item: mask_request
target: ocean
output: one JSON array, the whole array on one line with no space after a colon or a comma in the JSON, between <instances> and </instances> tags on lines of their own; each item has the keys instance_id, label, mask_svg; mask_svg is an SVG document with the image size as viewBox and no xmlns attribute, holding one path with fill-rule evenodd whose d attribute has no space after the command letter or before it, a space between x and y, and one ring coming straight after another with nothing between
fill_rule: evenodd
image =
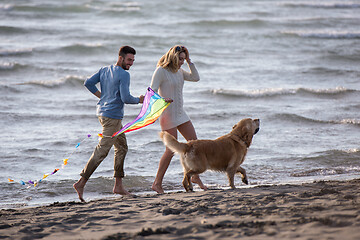
<instances>
[{"instance_id":1,"label":"ocean","mask_svg":"<svg viewBox=\"0 0 360 240\"><path fill-rule=\"evenodd\" d=\"M2 128L0 140L0 208L9 208L44 205L55 202L78 201L76 193L72 187L98 142L101 126L95 114L97 99L83 85L84 80L101 67L116 63L119 46L131 44L137 51L135 63L130 70L132 95L137 96L145 93L159 58L173 45L179 44L187 47L200 75L200 82L186 82L184 86L184 106L194 125L199 139L214 139L231 131L233 125L243 118L259 118L261 122L260 131L255 136L243 166L247 171L250 186L245 186L238 175L235 180L237 187L251 187L262 184L282 184L359 178L360 165L360 0L284 0L154 1L62 0L0 0L0 124ZM151 188L164 147L158 136L161 127L157 123L127 134L129 150L125 163L124 186L135 195L154 193ZM113 197L113 149L95 172L86 186L84 196L86 200ZM164 180L165 192L182 191L182 169L178 155L172 161ZM202 181L210 188L229 188L226 174L211 171L201 174ZM126 105L123 125L135 118L142 105ZM46 178L35 187L27 182L41 179L46 174L50 174L56 169L60 170ZM67 165L63 165L63 159L69 158Z\"/></svg>"}]
</instances>

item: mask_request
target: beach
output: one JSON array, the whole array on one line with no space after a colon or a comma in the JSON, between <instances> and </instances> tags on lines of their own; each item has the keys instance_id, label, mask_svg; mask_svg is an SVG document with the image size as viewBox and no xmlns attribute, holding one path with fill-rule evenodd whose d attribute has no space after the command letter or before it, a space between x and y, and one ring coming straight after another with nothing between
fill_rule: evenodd
<instances>
[{"instance_id":1,"label":"beach","mask_svg":"<svg viewBox=\"0 0 360 240\"><path fill-rule=\"evenodd\" d=\"M267 239L317 239L346 240L360 239L360 208L359 204L360 164L359 130L360 126L360 0L272 0L172 1L169 5L160 0L117 1L111 0L28 0L24 1L2 0L0 6L0 124L3 128L0 143L0 239ZM230 132L235 123L244 118L259 118L261 122L260 131L255 136L242 166L246 169L249 180L247 187L236 177L236 190L229 190L226 176L222 173L209 171L201 174L201 180L211 189L204 192L195 185L195 192L186 193L182 187L183 171L178 154L173 158L162 183L167 194L158 195L151 190L165 146L157 135L161 129L158 121L140 130L127 133L128 153L126 157L124 186L133 196L113 196L113 149L93 174L86 187L84 195L86 203L81 203L73 187L98 142L102 128L96 116L97 98L84 87L84 81L103 67L116 63L119 48L124 45L133 46L137 51L135 64L130 68L131 82L130 91L133 96L143 95L150 84L159 59L174 45L186 46L200 75L200 82L186 82L183 89L184 109L191 119L199 139L215 139ZM138 116L142 105L126 105L123 124L127 124ZM185 63L183 70L189 71Z\"/></svg>"},{"instance_id":2,"label":"beach","mask_svg":"<svg viewBox=\"0 0 360 240\"><path fill-rule=\"evenodd\" d=\"M254 138L243 165L248 174L250 186L287 184L333 180L359 179L360 165L359 131L360 127L360 24L360 0L271 0L173 1L169 5L160 0L147 1L71 0L28 0L24 1L2 0L0 6L0 124L3 128L0 140L0 209L49 205L55 201L62 202L77 201L77 196L72 188L97 145L102 128L96 116L97 98L84 87L84 81L102 68L116 62L121 45L130 45L137 50L135 63L128 72L131 77L130 92L135 97L146 94L158 61L174 45L186 46L200 76L199 82L185 82L183 90L185 111L192 121L199 139L215 139L230 132L235 124L244 118L258 118L261 122L260 130ZM166 148L158 136L161 125L157 122L139 130L127 133L128 151L125 162L125 188L139 196L148 194L156 176L160 159ZM112 198L114 149L95 171L87 185L85 201ZM183 175L179 157L175 155L166 173L163 184L167 192L184 191L181 183ZM201 175L202 181L211 188L224 189L228 186L227 178L221 173L209 171ZM123 126L138 117L142 105L125 104ZM190 71L185 63L181 68ZM178 133L180 141L185 142L184 138Z\"/></svg>"},{"instance_id":3,"label":"beach","mask_svg":"<svg viewBox=\"0 0 360 240\"><path fill-rule=\"evenodd\" d=\"M159 195L155 194L124 196L95 200L84 203L78 201L58 202L44 206L0 210L0 239L177 239L343 239L360 239L360 178L346 181L316 181L311 183L275 185L261 185L250 188L224 189L213 189L188 193L181 191Z\"/></svg>"}]
</instances>

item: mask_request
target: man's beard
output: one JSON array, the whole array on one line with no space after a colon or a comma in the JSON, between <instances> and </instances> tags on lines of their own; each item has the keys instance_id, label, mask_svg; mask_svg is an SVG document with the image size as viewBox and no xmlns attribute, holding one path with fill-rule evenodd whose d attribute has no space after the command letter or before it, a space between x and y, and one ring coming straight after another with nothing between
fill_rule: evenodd
<instances>
[{"instance_id":1,"label":"man's beard","mask_svg":"<svg viewBox=\"0 0 360 240\"><path fill-rule=\"evenodd\" d=\"M129 68L125 62L123 60L122 64L122 68L125 70L129 70Z\"/></svg>"}]
</instances>

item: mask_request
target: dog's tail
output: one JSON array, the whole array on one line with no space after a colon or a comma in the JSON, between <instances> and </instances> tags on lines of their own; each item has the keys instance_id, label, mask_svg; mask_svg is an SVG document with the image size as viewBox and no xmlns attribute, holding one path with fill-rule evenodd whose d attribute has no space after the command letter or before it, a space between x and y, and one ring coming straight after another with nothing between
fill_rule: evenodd
<instances>
[{"instance_id":1,"label":"dog's tail","mask_svg":"<svg viewBox=\"0 0 360 240\"><path fill-rule=\"evenodd\" d=\"M188 145L185 143L178 142L176 138L170 134L164 131L163 131L159 133L159 135L166 147L167 147L174 152L181 154L186 152Z\"/></svg>"}]
</instances>

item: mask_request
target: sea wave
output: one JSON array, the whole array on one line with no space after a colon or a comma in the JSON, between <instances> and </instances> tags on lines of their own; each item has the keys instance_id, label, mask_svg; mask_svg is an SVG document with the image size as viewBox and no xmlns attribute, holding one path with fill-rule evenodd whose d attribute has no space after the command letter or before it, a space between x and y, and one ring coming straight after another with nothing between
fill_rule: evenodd
<instances>
[{"instance_id":1,"label":"sea wave","mask_svg":"<svg viewBox=\"0 0 360 240\"><path fill-rule=\"evenodd\" d=\"M140 3L136 2L125 2L121 3L113 3L98 5L93 5L87 4L86 6L90 9L109 13L113 12L117 13L122 12L136 12L141 10L141 6Z\"/></svg>"},{"instance_id":2,"label":"sea wave","mask_svg":"<svg viewBox=\"0 0 360 240\"><path fill-rule=\"evenodd\" d=\"M6 35L13 34L21 34L28 33L28 30L24 28L20 27L6 26L0 26L0 33L3 34L8 34Z\"/></svg>"},{"instance_id":3,"label":"sea wave","mask_svg":"<svg viewBox=\"0 0 360 240\"><path fill-rule=\"evenodd\" d=\"M304 171L293 173L289 176L296 177L300 177L319 176L340 175L343 174L352 174L360 171L360 167L340 167L336 168L317 168L306 171Z\"/></svg>"},{"instance_id":4,"label":"sea wave","mask_svg":"<svg viewBox=\"0 0 360 240\"><path fill-rule=\"evenodd\" d=\"M281 114L277 114L272 117L276 119L281 119L286 121L295 122L303 122L325 124L347 124L351 125L360 126L360 119L350 119L330 120L323 120L306 117L296 114L283 113Z\"/></svg>"},{"instance_id":5,"label":"sea wave","mask_svg":"<svg viewBox=\"0 0 360 240\"><path fill-rule=\"evenodd\" d=\"M101 12L109 14L113 13L126 12L138 12L141 8L139 2L130 2L132 1L122 3L106 2L100 2L92 1L86 4L73 2L60 4L54 2L48 2L45 4L41 2L37 3L32 3L30 4L26 3L6 4L0 5L0 10L6 11L27 13L31 13L31 18L58 17L59 15L80 14L85 14L95 12Z\"/></svg>"},{"instance_id":6,"label":"sea wave","mask_svg":"<svg viewBox=\"0 0 360 240\"><path fill-rule=\"evenodd\" d=\"M8 11L12 9L13 9L14 5L12 4L0 4L0 11Z\"/></svg>"},{"instance_id":7,"label":"sea wave","mask_svg":"<svg viewBox=\"0 0 360 240\"><path fill-rule=\"evenodd\" d=\"M21 83L15 84L18 85L28 85L44 87L49 88L59 88L64 86L68 86L72 87L77 86L81 86L82 88L85 78L86 80L86 77L80 76L67 76L67 77L56 80L40 81L32 81Z\"/></svg>"},{"instance_id":8,"label":"sea wave","mask_svg":"<svg viewBox=\"0 0 360 240\"><path fill-rule=\"evenodd\" d=\"M99 43L87 44L83 44L78 43L74 44L66 46L60 48L60 51L67 53L76 54L82 53L80 54L87 53L85 54L95 53L99 51L103 51L105 49L104 45L103 45Z\"/></svg>"},{"instance_id":9,"label":"sea wave","mask_svg":"<svg viewBox=\"0 0 360 240\"><path fill-rule=\"evenodd\" d=\"M21 48L23 49L19 48L21 49L0 49L0 57L11 56L18 56L31 54L33 51L33 49L31 48Z\"/></svg>"},{"instance_id":10,"label":"sea wave","mask_svg":"<svg viewBox=\"0 0 360 240\"><path fill-rule=\"evenodd\" d=\"M16 121L16 122L20 122L27 121L25 122L33 121L44 120L43 121L55 123L57 122L61 123L66 119L69 121L77 120L81 119L81 121L90 119L94 119L94 113L72 112L71 113L67 112L65 113L57 111L58 112L42 113L36 112L32 113L26 112L17 112L17 110L12 110L14 111L0 111L0 115L1 113L4 116L2 120L7 123L10 123Z\"/></svg>"},{"instance_id":11,"label":"sea wave","mask_svg":"<svg viewBox=\"0 0 360 240\"><path fill-rule=\"evenodd\" d=\"M11 85L4 83L0 83L0 93L19 93L22 91L15 86L16 85Z\"/></svg>"},{"instance_id":12,"label":"sea wave","mask_svg":"<svg viewBox=\"0 0 360 240\"><path fill-rule=\"evenodd\" d=\"M220 95L232 97L236 97L243 98L241 97L252 98L262 98L282 96L291 95L299 95L310 94L316 96L332 96L340 94L344 94L356 92L358 90L343 88L345 87L335 87L337 88L321 89L299 88L293 89L279 88L275 88L261 89L244 91L244 90L220 89L214 89L210 92L215 95Z\"/></svg>"},{"instance_id":13,"label":"sea wave","mask_svg":"<svg viewBox=\"0 0 360 240\"><path fill-rule=\"evenodd\" d=\"M315 167L308 170L295 172L291 175L295 177L318 176L334 175L343 174L347 174L358 173L360 170L360 165L358 160L360 156L360 149L356 148L352 149L345 149L341 150L337 149L329 150L312 154L312 156L308 156L300 159L299 160L303 162L309 162L313 163L312 166L327 166L326 168L320 167Z\"/></svg>"},{"instance_id":14,"label":"sea wave","mask_svg":"<svg viewBox=\"0 0 360 240\"><path fill-rule=\"evenodd\" d=\"M344 124L350 124L360 126L360 119L341 119L343 120L335 121L330 121L331 123Z\"/></svg>"},{"instance_id":15,"label":"sea wave","mask_svg":"<svg viewBox=\"0 0 360 240\"><path fill-rule=\"evenodd\" d=\"M70 13L76 13L89 12L90 10L87 6L86 4L79 4L77 5L72 3L70 4L58 4L55 2L51 4L50 1L46 4L39 2L37 5L36 3L32 4L20 3L12 5L9 10L16 11L26 12L37 13L45 13L47 12L52 14L59 13L69 14Z\"/></svg>"},{"instance_id":16,"label":"sea wave","mask_svg":"<svg viewBox=\"0 0 360 240\"><path fill-rule=\"evenodd\" d=\"M2 62L4 63L0 63L0 71L3 71L16 70L24 67L24 65L14 62Z\"/></svg>"},{"instance_id":17,"label":"sea wave","mask_svg":"<svg viewBox=\"0 0 360 240\"><path fill-rule=\"evenodd\" d=\"M295 31L282 31L281 33L285 35L294 36L305 38L309 38L326 39L360 39L360 32L338 31L333 30L331 31L321 31L323 30L315 31L299 31L293 30Z\"/></svg>"},{"instance_id":18,"label":"sea wave","mask_svg":"<svg viewBox=\"0 0 360 240\"><path fill-rule=\"evenodd\" d=\"M336 69L330 67L326 67L320 66L322 67L311 67L307 69L302 71L302 73L307 74L305 73L324 75L339 76L350 75L352 74L356 76L360 76L360 71L358 71L350 69ZM355 53L352 55L347 55L334 53L334 56L335 54L338 60L340 56L341 57L345 59L357 60L356 59L356 58L360 59L359 54Z\"/></svg>"},{"instance_id":19,"label":"sea wave","mask_svg":"<svg viewBox=\"0 0 360 240\"><path fill-rule=\"evenodd\" d=\"M360 8L360 4L359 3L351 2L339 2L341 1L335 2L331 2L326 1L322 2L314 2L307 1L303 2L286 2L281 4L288 7L294 7L299 8L297 7L308 8L324 8L347 9L351 9Z\"/></svg>"},{"instance_id":20,"label":"sea wave","mask_svg":"<svg viewBox=\"0 0 360 240\"><path fill-rule=\"evenodd\" d=\"M266 25L266 21L259 19L253 19L235 20L219 19L217 20L203 20L195 22L191 22L187 24L196 25L203 27L211 26L212 27L232 27L230 26L238 27L239 25L253 27Z\"/></svg>"}]
</instances>

